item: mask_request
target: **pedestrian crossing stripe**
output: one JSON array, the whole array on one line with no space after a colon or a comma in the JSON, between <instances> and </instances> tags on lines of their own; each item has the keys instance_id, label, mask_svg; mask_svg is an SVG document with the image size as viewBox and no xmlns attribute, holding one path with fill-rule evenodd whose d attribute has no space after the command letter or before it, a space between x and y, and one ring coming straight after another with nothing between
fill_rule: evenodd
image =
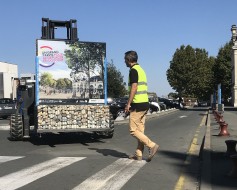
<instances>
[{"instance_id":1,"label":"pedestrian crossing stripe","mask_svg":"<svg viewBox=\"0 0 237 190\"><path fill-rule=\"evenodd\" d=\"M110 165L101 170L84 181L77 186L72 189L75 190L86 190L90 189L97 190L110 190L108 189L118 190L122 188L127 182L131 178L146 164L146 161L138 161L130 160L126 158L120 158ZM22 187L34 181L52 173L69 165L84 159L87 157L58 157L53 159L52 159L32 166L4 176L0 177L0 190L14 190ZM0 164L9 161L19 159L24 157L22 156L0 156Z\"/></svg>"},{"instance_id":2,"label":"pedestrian crossing stripe","mask_svg":"<svg viewBox=\"0 0 237 190\"><path fill-rule=\"evenodd\" d=\"M23 156L0 156L0 164L6 162L18 159L23 158Z\"/></svg>"},{"instance_id":3,"label":"pedestrian crossing stripe","mask_svg":"<svg viewBox=\"0 0 237 190\"><path fill-rule=\"evenodd\" d=\"M0 126L0 130L10 130L10 126L8 125L4 126Z\"/></svg>"},{"instance_id":4,"label":"pedestrian crossing stripe","mask_svg":"<svg viewBox=\"0 0 237 190\"><path fill-rule=\"evenodd\" d=\"M52 159L25 169L12 173L2 177L0 177L0 189L3 190L14 190L26 185L38 179L56 171L69 165L81 160L85 158L86 157L59 157Z\"/></svg>"},{"instance_id":5,"label":"pedestrian crossing stripe","mask_svg":"<svg viewBox=\"0 0 237 190\"><path fill-rule=\"evenodd\" d=\"M84 181L73 189L74 190L86 190L90 189L97 190L111 190L109 189L117 190L121 189L127 181L141 169L146 163L146 161L138 161L130 160L126 158L120 158L112 164L108 166L89 178Z\"/></svg>"}]
</instances>

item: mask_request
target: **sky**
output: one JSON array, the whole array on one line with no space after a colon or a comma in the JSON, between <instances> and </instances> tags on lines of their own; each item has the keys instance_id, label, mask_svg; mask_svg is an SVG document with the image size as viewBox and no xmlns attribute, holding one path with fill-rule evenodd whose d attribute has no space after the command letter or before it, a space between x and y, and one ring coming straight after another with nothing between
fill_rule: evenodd
<instances>
[{"instance_id":1,"label":"sky","mask_svg":"<svg viewBox=\"0 0 237 190\"><path fill-rule=\"evenodd\" d=\"M38 1L28 0L0 0L0 61L18 65L19 74L26 73L35 73L36 40L41 38L42 17L52 20L64 20L76 19L77 23L79 40L83 41L100 42L105 42L107 59L109 61L113 60L113 63L123 76L126 83L129 71L124 62L124 52L131 50L135 50L138 54L138 62L146 72L147 76L149 92L156 92L158 96L166 96L171 92L175 92L168 83L166 73L176 49L183 45L190 45L194 48L202 48L206 50L210 56L216 57L220 48L231 39L231 27L233 24L237 25L237 0L116 0L42 0ZM56 37L63 37L61 33L59 31Z\"/></svg>"}]
</instances>

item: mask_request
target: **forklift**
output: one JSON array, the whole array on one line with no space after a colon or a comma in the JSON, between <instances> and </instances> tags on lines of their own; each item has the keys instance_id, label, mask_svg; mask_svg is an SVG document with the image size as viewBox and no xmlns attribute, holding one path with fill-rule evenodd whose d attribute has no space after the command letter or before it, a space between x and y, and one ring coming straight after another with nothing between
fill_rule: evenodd
<instances>
[{"instance_id":1,"label":"forklift","mask_svg":"<svg viewBox=\"0 0 237 190\"><path fill-rule=\"evenodd\" d=\"M102 128L98 127L94 128L89 127L84 129L80 128L74 129L47 129L43 130L39 129L38 124L38 108L39 106L37 98L38 89L37 82L37 74L34 79L25 77L19 79L15 79L18 84L16 89L17 99L16 97L17 106L16 113L11 115L10 120L10 140L17 141L31 138L34 135L45 133L52 133L57 134L70 132L87 132L91 133L108 138L112 138L114 131L114 121L113 117L111 113L109 113L109 127ZM42 33L41 40L64 41L67 43L73 43L78 42L77 31L77 21L74 19L67 21L50 20L47 18L42 18ZM55 29L59 27L63 27L67 29L67 39L60 39L55 37ZM47 105L56 105L58 106L63 105L67 105L67 101L55 100L57 101L48 99L47 101ZM79 104L83 104L87 105L88 101L74 101L76 107ZM107 106L105 103L101 106ZM96 106L96 104L91 104L94 105ZM69 104L72 105L72 103Z\"/></svg>"}]
</instances>

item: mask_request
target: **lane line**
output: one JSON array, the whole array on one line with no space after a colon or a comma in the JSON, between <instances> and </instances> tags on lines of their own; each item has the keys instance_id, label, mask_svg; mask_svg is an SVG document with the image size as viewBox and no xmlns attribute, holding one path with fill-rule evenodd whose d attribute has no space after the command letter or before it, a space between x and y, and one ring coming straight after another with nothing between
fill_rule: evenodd
<instances>
[{"instance_id":1,"label":"lane line","mask_svg":"<svg viewBox=\"0 0 237 190\"><path fill-rule=\"evenodd\" d=\"M91 189L96 190L108 190L110 189L117 190L121 189L127 181L141 169L146 163L146 161L138 161L130 160L126 158L120 158L112 164L108 166L89 178L88 178L80 184L74 188L72 189L75 190L87 190Z\"/></svg>"},{"instance_id":2,"label":"lane line","mask_svg":"<svg viewBox=\"0 0 237 190\"><path fill-rule=\"evenodd\" d=\"M201 180L201 184L200 189L211 190L212 190L211 175L211 140L211 121L210 116L211 118L211 111L209 110L207 122L207 127L205 135L205 139L203 151L203 161L202 165L201 172L202 179L206 179L205 180Z\"/></svg>"},{"instance_id":3,"label":"lane line","mask_svg":"<svg viewBox=\"0 0 237 190\"><path fill-rule=\"evenodd\" d=\"M8 125L4 126L0 126L0 130L10 130L10 126Z\"/></svg>"},{"instance_id":4,"label":"lane line","mask_svg":"<svg viewBox=\"0 0 237 190\"><path fill-rule=\"evenodd\" d=\"M186 170L185 172L185 167L187 171L187 169L187 166L191 164L192 160L192 159L194 156L198 157L200 148L200 145L198 144L198 140L200 133L200 127L201 129L205 125L207 117L207 113L206 111L206 115L204 115L201 121L201 122L196 130L193 138L191 144L187 153L187 156L184 162L185 165L183 169L184 170L181 174L177 182L176 182L174 190L177 190L190 189L191 186L191 189L196 189L197 184L194 183L192 178L191 180L189 175L188 177L188 175Z\"/></svg>"},{"instance_id":5,"label":"lane line","mask_svg":"<svg viewBox=\"0 0 237 190\"><path fill-rule=\"evenodd\" d=\"M10 174L2 177L0 177L0 189L3 190L13 190L17 189L34 181L38 179L56 171L73 163L81 160L85 158L86 157L59 157L48 161L41 163L25 169Z\"/></svg>"},{"instance_id":6,"label":"lane line","mask_svg":"<svg viewBox=\"0 0 237 190\"><path fill-rule=\"evenodd\" d=\"M201 122L200 126L205 126L206 121L207 117L207 114L209 113L205 112L205 114Z\"/></svg>"},{"instance_id":7,"label":"lane line","mask_svg":"<svg viewBox=\"0 0 237 190\"><path fill-rule=\"evenodd\" d=\"M0 164L6 162L18 159L23 158L23 156L0 156Z\"/></svg>"}]
</instances>

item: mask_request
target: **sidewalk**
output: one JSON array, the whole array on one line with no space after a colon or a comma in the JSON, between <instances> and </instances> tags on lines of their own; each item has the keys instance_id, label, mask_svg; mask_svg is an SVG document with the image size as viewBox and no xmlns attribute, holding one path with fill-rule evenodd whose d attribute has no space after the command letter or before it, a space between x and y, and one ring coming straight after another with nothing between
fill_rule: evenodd
<instances>
[{"instance_id":1,"label":"sidewalk","mask_svg":"<svg viewBox=\"0 0 237 190\"><path fill-rule=\"evenodd\" d=\"M227 130L230 134L230 136L219 136L220 131L219 127L220 127L219 123L216 120L211 110L209 111L204 145L202 153L201 185L200 190L232 190L237 189L237 178L231 177L228 175L233 167L233 163L229 155L226 154L227 149L226 140L237 140L237 109L226 108L223 114L223 119L228 125Z\"/></svg>"}]
</instances>

